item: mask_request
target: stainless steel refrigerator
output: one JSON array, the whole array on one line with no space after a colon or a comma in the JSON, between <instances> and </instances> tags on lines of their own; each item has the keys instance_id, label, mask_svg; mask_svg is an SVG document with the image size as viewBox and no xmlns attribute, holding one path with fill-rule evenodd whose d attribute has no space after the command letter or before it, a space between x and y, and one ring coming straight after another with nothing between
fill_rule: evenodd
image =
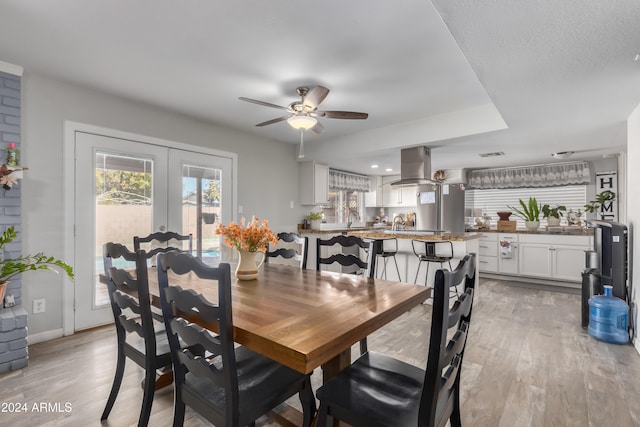
<instances>
[{"instance_id":1,"label":"stainless steel refrigerator","mask_svg":"<svg viewBox=\"0 0 640 427\"><path fill-rule=\"evenodd\" d=\"M464 186L460 184L426 184L417 186L416 230L435 230L453 232L465 232L465 205Z\"/></svg>"}]
</instances>

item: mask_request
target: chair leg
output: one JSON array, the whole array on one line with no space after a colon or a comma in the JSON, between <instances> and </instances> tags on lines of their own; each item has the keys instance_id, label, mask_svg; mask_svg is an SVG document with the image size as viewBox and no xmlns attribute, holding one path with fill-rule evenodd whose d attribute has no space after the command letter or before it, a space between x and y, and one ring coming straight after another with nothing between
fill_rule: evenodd
<instances>
[{"instance_id":1,"label":"chair leg","mask_svg":"<svg viewBox=\"0 0 640 427\"><path fill-rule=\"evenodd\" d=\"M402 281L400 274L399 269L395 255L393 257L394 261L398 276L398 280L401 281Z\"/></svg>"},{"instance_id":2,"label":"chair leg","mask_svg":"<svg viewBox=\"0 0 640 427\"><path fill-rule=\"evenodd\" d=\"M311 384L309 375L305 381L304 388L299 393L299 398L302 405L303 411L303 427L309 427L312 425L316 411L316 403Z\"/></svg>"},{"instance_id":3,"label":"chair leg","mask_svg":"<svg viewBox=\"0 0 640 427\"><path fill-rule=\"evenodd\" d=\"M386 271L388 259L388 257L384 257L383 269L381 277L382 275L386 281Z\"/></svg>"},{"instance_id":4,"label":"chair leg","mask_svg":"<svg viewBox=\"0 0 640 427\"><path fill-rule=\"evenodd\" d=\"M153 402L154 395L155 391L155 377L156 371L153 365L151 367L151 363L147 362L147 366L145 369L145 375L143 397L141 411L139 420L138 425L140 427L147 427Z\"/></svg>"},{"instance_id":5,"label":"chair leg","mask_svg":"<svg viewBox=\"0 0 640 427\"><path fill-rule=\"evenodd\" d=\"M418 278L421 265L422 261L421 262L420 260L417 268L416 275L414 279L414 284L417 284L417 278Z\"/></svg>"},{"instance_id":6,"label":"chair leg","mask_svg":"<svg viewBox=\"0 0 640 427\"><path fill-rule=\"evenodd\" d=\"M317 420L316 427L328 427L332 425L332 417L328 415L328 408L325 402L321 401L320 404Z\"/></svg>"},{"instance_id":7,"label":"chair leg","mask_svg":"<svg viewBox=\"0 0 640 427\"><path fill-rule=\"evenodd\" d=\"M424 283L426 287L427 285L428 280L429 266L430 262L427 261L426 268L425 282Z\"/></svg>"},{"instance_id":8,"label":"chair leg","mask_svg":"<svg viewBox=\"0 0 640 427\"><path fill-rule=\"evenodd\" d=\"M360 354L362 355L366 353L367 353L368 349L367 344L367 338L365 338L361 340L359 344L360 346Z\"/></svg>"},{"instance_id":9,"label":"chair leg","mask_svg":"<svg viewBox=\"0 0 640 427\"><path fill-rule=\"evenodd\" d=\"M185 414L185 405L180 396L179 395L180 392L174 386L174 414L173 427L183 427Z\"/></svg>"},{"instance_id":10,"label":"chair leg","mask_svg":"<svg viewBox=\"0 0 640 427\"><path fill-rule=\"evenodd\" d=\"M120 347L118 352L116 369L112 386L111 391L102 415L100 420L103 421L107 419L111 411L117 397L121 384L123 377L125 367L126 357Z\"/></svg>"}]
</instances>

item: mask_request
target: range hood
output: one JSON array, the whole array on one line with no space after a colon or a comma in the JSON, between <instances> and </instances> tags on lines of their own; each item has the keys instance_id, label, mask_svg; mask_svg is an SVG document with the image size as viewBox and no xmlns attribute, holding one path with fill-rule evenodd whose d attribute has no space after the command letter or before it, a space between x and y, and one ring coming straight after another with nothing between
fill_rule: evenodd
<instances>
[{"instance_id":1,"label":"range hood","mask_svg":"<svg viewBox=\"0 0 640 427\"><path fill-rule=\"evenodd\" d=\"M431 166L430 149L425 146L420 146L416 147L406 148L401 150L401 180L390 183L393 186L431 184L437 183L431 179Z\"/></svg>"}]
</instances>

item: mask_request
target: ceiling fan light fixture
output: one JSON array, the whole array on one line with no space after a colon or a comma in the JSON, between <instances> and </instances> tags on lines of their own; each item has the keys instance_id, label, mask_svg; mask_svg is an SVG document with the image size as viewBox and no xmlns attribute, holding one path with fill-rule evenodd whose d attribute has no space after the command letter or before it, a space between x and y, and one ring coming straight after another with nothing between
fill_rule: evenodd
<instances>
[{"instance_id":1,"label":"ceiling fan light fixture","mask_svg":"<svg viewBox=\"0 0 640 427\"><path fill-rule=\"evenodd\" d=\"M305 115L293 115L287 119L288 124L294 128L298 130L306 130L310 129L316 125L317 119L313 117Z\"/></svg>"}]
</instances>

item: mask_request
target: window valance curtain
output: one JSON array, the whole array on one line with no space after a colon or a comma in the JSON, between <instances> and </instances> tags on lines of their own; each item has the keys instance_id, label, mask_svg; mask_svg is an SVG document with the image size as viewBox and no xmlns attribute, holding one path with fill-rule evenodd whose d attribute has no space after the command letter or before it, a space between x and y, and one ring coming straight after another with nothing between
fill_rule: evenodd
<instances>
[{"instance_id":1,"label":"window valance curtain","mask_svg":"<svg viewBox=\"0 0 640 427\"><path fill-rule=\"evenodd\" d=\"M368 176L361 175L330 169L329 174L329 187L334 190L357 191L366 192L370 191L370 184Z\"/></svg>"},{"instance_id":2,"label":"window valance curtain","mask_svg":"<svg viewBox=\"0 0 640 427\"><path fill-rule=\"evenodd\" d=\"M540 165L508 168L496 169L473 170L468 173L468 187L475 189L490 189L536 187L545 187L569 185L584 184L590 183L591 176L588 162L572 162L568 163Z\"/></svg>"}]
</instances>

